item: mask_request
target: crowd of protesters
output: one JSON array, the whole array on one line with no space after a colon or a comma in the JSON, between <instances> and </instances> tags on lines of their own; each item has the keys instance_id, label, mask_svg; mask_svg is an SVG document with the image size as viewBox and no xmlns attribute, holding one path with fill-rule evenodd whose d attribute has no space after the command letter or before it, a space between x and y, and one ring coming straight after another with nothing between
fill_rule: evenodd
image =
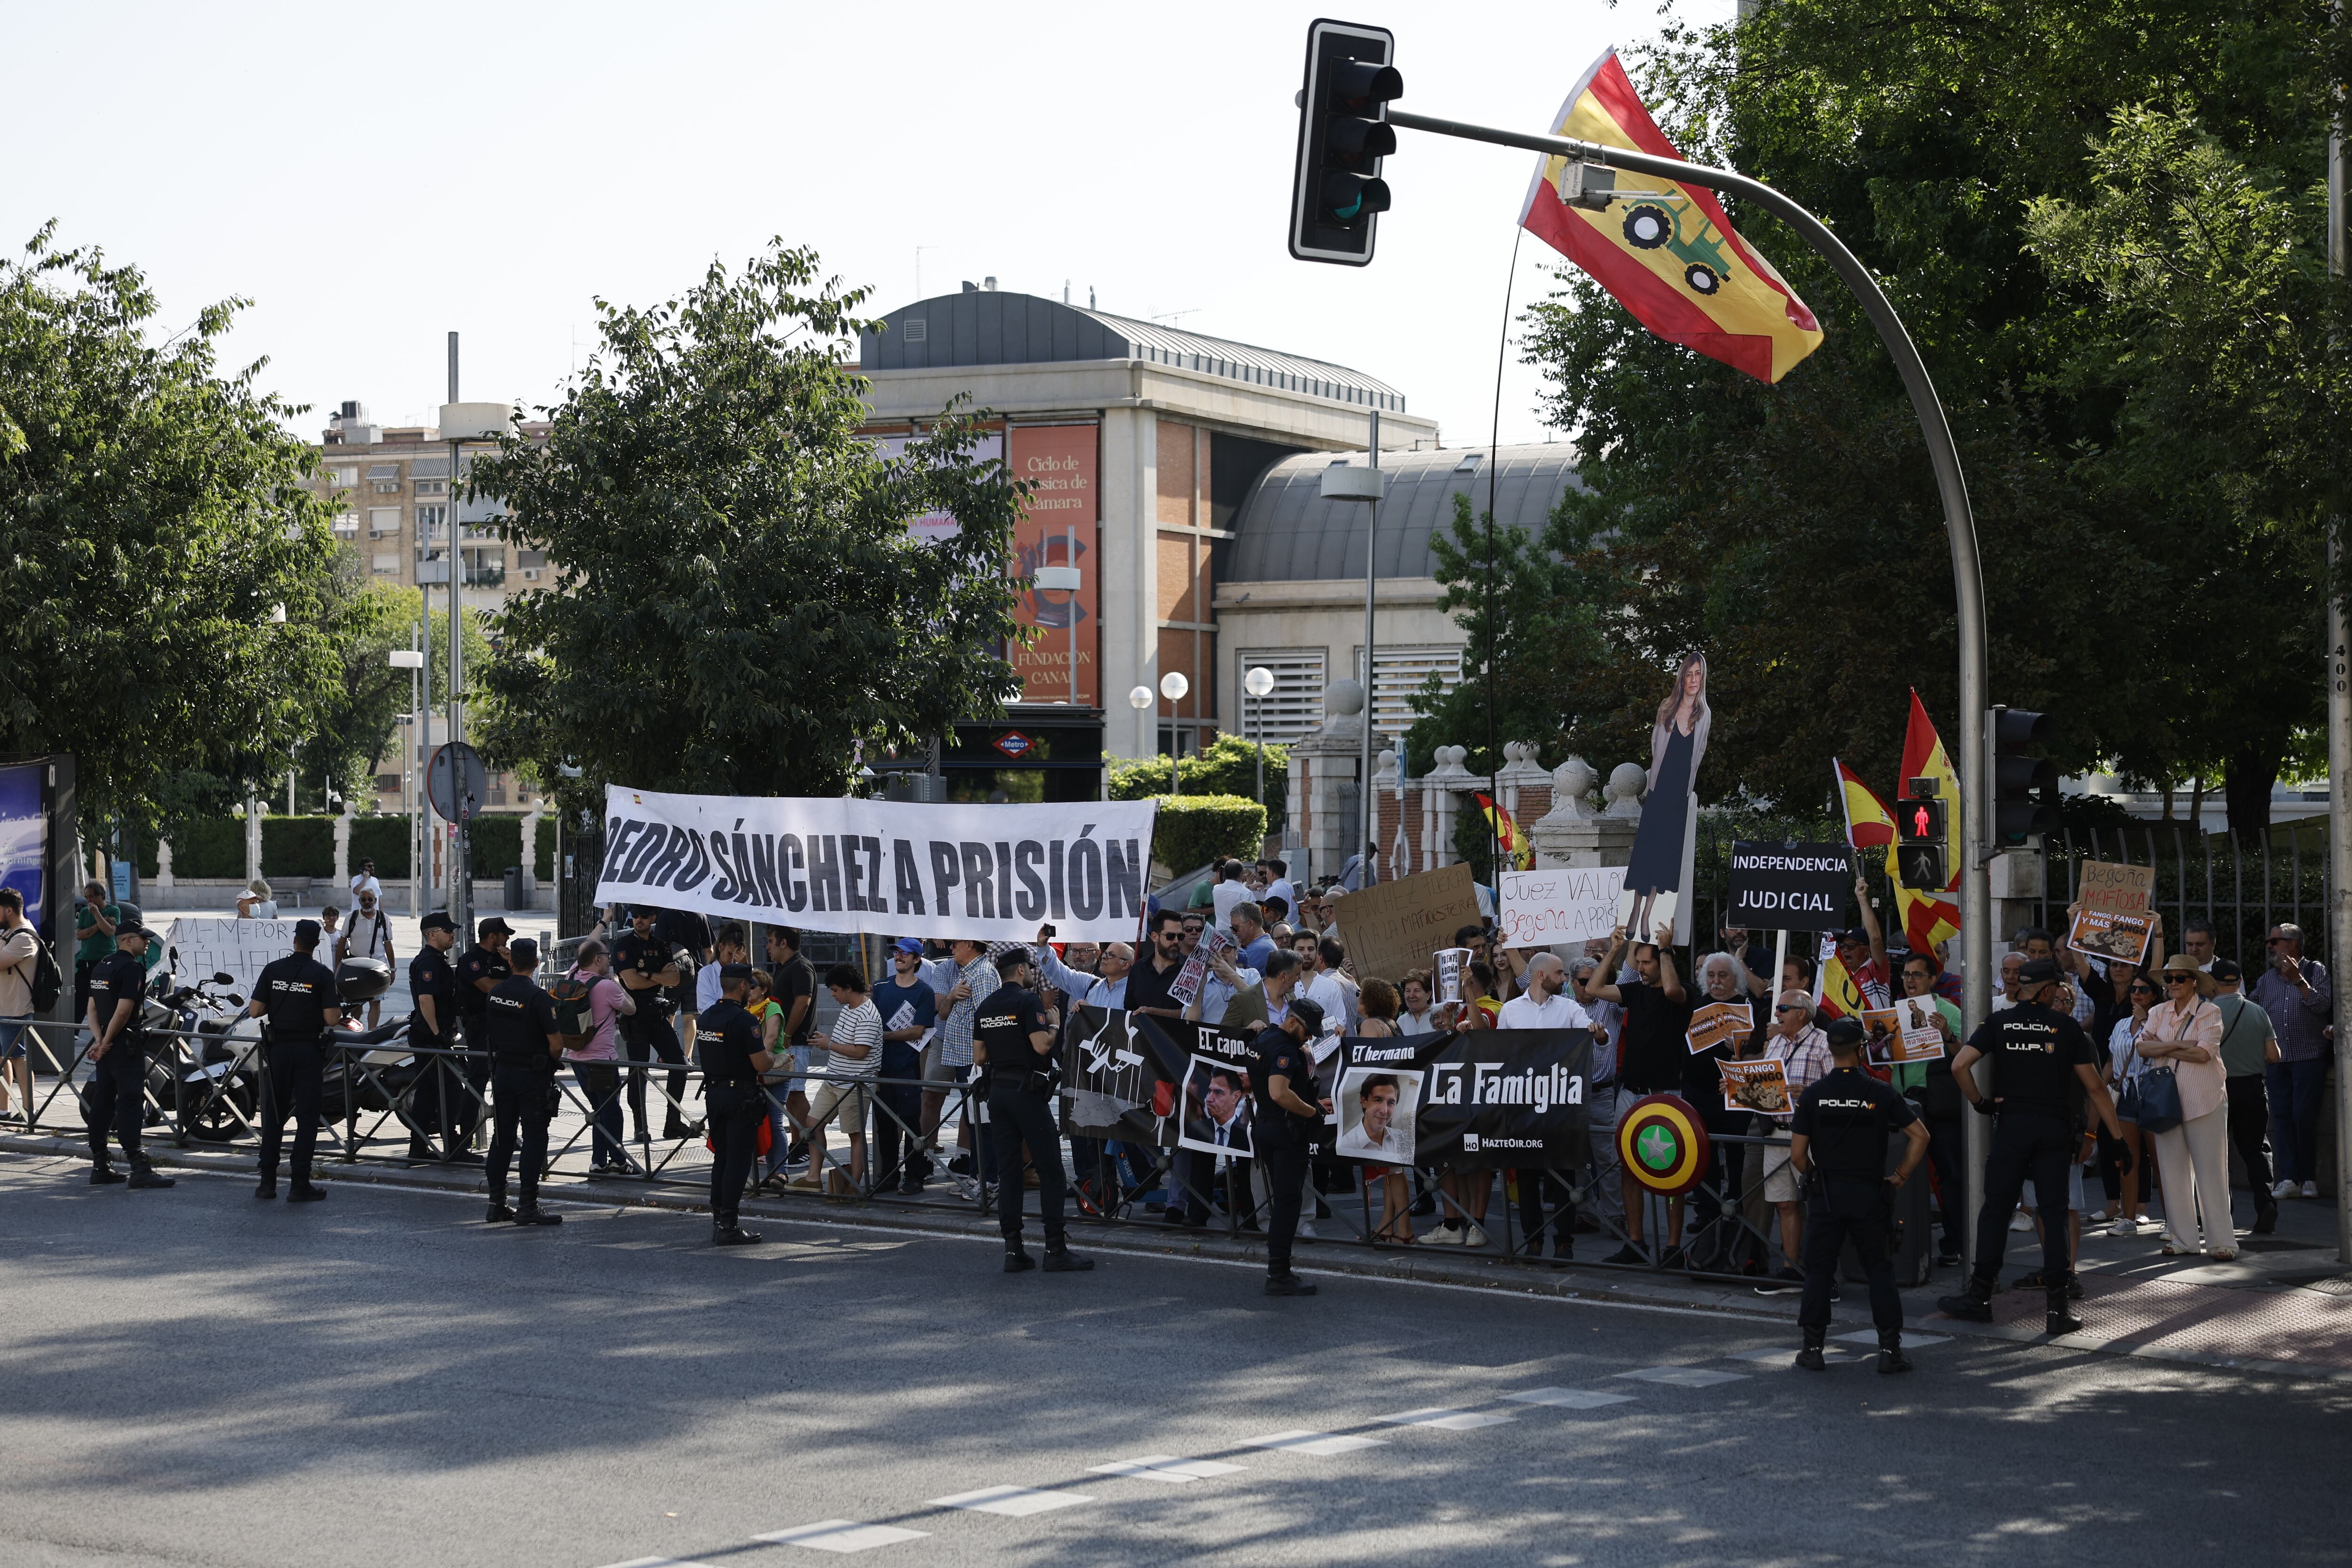
<instances>
[{"instance_id":1,"label":"crowd of protesters","mask_svg":"<svg viewBox=\"0 0 2352 1568\"><path fill-rule=\"evenodd\" d=\"M588 1110L593 1173L638 1173L629 1144L650 1140L647 1087L661 1090L665 1140L709 1135L687 1089L699 1016L740 1005L755 1037L765 1116L749 1184L777 1193L919 1194L935 1187L980 1204L1001 1173L961 1089L974 1080L976 1028L992 996L1007 984L1034 988L1041 1026L1056 1032L1074 1007L1115 1008L1255 1034L1282 1026L1304 1002L1331 1032L1402 1037L1450 1030L1588 1028L1587 1139L1543 1168L1498 1173L1521 1253L1568 1259L1578 1234L1600 1237L1602 1261L1747 1274L1769 1290L1799 1286L1804 1218L1801 1174L1789 1162L1789 1110L1728 1110L1720 1064L1769 1058L1781 1063L1788 1106L1832 1066L1825 1023L1908 997L1927 1000L1946 1048L1937 1059L1871 1062L1924 1122L1940 1221L1937 1263L1955 1266L1962 1250L1965 1100L1951 1067L1962 1046L1958 980L1940 953L1892 947L1859 880L1861 924L1822 943L1837 962L1817 967L1810 938L1778 964L1749 931L1725 926L1712 950L1680 957L1670 927L1653 943L1612 938L1557 951L1505 949L1488 920L1453 933L1466 955L1450 995L1435 955L1399 974L1362 974L1348 952L1345 888L1296 885L1280 860L1220 863L1181 908L1153 902L1137 944L893 941L884 975L841 963L819 972L792 928L769 928L756 965L745 928L646 908L620 912L581 944L556 984L579 1002L560 1054ZM2282 1199L2315 1197L2319 1100L2332 1050L2332 982L2293 924L2272 929L2259 966L2221 953L2210 923L2191 920L2172 953L2159 919L2147 962L2134 965L2077 952L2044 929L2017 931L2001 958L1997 1008L2032 1000L2073 1016L2100 1051L2121 1134L2087 1128L2069 1192L2069 1254L2086 1226L2117 1237L2158 1236L2162 1252L2235 1258L2229 1182L2232 1151L2249 1179L2256 1233L2274 1229ZM1066 1169L1082 1212L1155 1215L1171 1226L1260 1228L1276 1196L1247 1155L1165 1151L1070 1134ZM1496 1171L1327 1161L1310 1172L1298 1234L1312 1238L1334 1195L1363 1192L1366 1226L1383 1244L1488 1248ZM1685 1198L1658 1204L1620 1166L1615 1132L1623 1105L1667 1091L1696 1107L1717 1150L1704 1181ZM417 1044L465 1042L503 965L504 922L491 920L443 987L421 989ZM421 1104L409 1109L415 1154L437 1134L446 1158L467 1159L479 1118ZM89 969L123 916L94 886L81 915L75 982L86 1008ZM1686 1044L1693 1011L1709 1002L1746 1002L1752 1026L1703 1051ZM335 951L392 957L372 890L362 888ZM2144 1128L2134 1113L2150 1074L2169 1074L2179 1120ZM16 1041L0 1036L0 1084L28 1097ZM27 942L0 940L0 1002L9 997ZM1213 930L1206 975L1182 1002L1178 978ZM2043 1224L2031 1187L2011 1223L2021 1232ZM446 968L456 955L429 934L417 963ZM1037 1185L1039 1149L1013 1179ZM0 939L23 919L0 900Z\"/></svg>"}]
</instances>

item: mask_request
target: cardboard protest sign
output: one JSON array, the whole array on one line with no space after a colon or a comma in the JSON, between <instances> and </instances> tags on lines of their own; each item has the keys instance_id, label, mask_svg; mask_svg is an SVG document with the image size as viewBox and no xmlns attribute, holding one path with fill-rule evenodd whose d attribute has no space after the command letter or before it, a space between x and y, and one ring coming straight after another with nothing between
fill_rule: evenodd
<instances>
[{"instance_id":1,"label":"cardboard protest sign","mask_svg":"<svg viewBox=\"0 0 2352 1568\"><path fill-rule=\"evenodd\" d=\"M1344 1068L1334 1100L1339 1131L1334 1152L1339 1157L1409 1165L1415 1161L1415 1117L1426 1074L1370 1063Z\"/></svg>"},{"instance_id":2,"label":"cardboard protest sign","mask_svg":"<svg viewBox=\"0 0 2352 1568\"><path fill-rule=\"evenodd\" d=\"M1586 1029L1486 1030L1377 1039L1349 1037L1343 1042L1339 1092L1333 1097L1340 1120L1339 1154L1381 1163L1440 1163L1461 1166L1565 1167L1588 1158L1586 1097L1592 1046ZM1384 1099L1383 1078L1397 1079L1398 1101L1374 1152L1378 1116L1363 1100L1368 1089Z\"/></svg>"},{"instance_id":3,"label":"cardboard protest sign","mask_svg":"<svg viewBox=\"0 0 2352 1568\"><path fill-rule=\"evenodd\" d=\"M2125 912L2147 911L2150 907L2154 883L2153 868L2086 859L2080 868L2076 900L2083 909Z\"/></svg>"},{"instance_id":4,"label":"cardboard protest sign","mask_svg":"<svg viewBox=\"0 0 2352 1568\"><path fill-rule=\"evenodd\" d=\"M232 975L236 992L249 997L261 967L293 952L295 920L173 919L166 935L167 960L173 973L187 980L208 979L218 972Z\"/></svg>"},{"instance_id":5,"label":"cardboard protest sign","mask_svg":"<svg viewBox=\"0 0 2352 1568\"><path fill-rule=\"evenodd\" d=\"M1691 1054L1700 1054L1720 1046L1729 1046L1747 1037L1753 1027L1754 1020L1748 1002L1706 1002L1694 1010L1686 1035L1686 1041Z\"/></svg>"},{"instance_id":6,"label":"cardboard protest sign","mask_svg":"<svg viewBox=\"0 0 2352 1568\"><path fill-rule=\"evenodd\" d=\"M1769 1116L1786 1116L1793 1110L1782 1060L1767 1058L1759 1060L1719 1062L1724 1110L1750 1111Z\"/></svg>"},{"instance_id":7,"label":"cardboard protest sign","mask_svg":"<svg viewBox=\"0 0 2352 1568\"><path fill-rule=\"evenodd\" d=\"M1897 1030L1890 1047L1890 1062L1897 1064L1921 1062L1943 1058L1946 1053L1945 1038L1937 1026L1939 1013L1932 997L1906 997L1896 1000L1893 1009L1897 1018Z\"/></svg>"},{"instance_id":8,"label":"cardboard protest sign","mask_svg":"<svg viewBox=\"0 0 2352 1568\"><path fill-rule=\"evenodd\" d=\"M1360 977L1380 977L1394 981L1413 969L1427 967L1437 949L1452 944L1457 929L1482 922L1475 882L1468 866L1458 864L1376 885L1341 897L1335 904L1339 937Z\"/></svg>"},{"instance_id":9,"label":"cardboard protest sign","mask_svg":"<svg viewBox=\"0 0 2352 1568\"><path fill-rule=\"evenodd\" d=\"M2084 908L2077 910L2068 934L2067 944L2073 950L2103 961L2138 964L2146 961L2153 936L2155 916L2144 909L2135 911Z\"/></svg>"},{"instance_id":10,"label":"cardboard protest sign","mask_svg":"<svg viewBox=\"0 0 2352 1568\"><path fill-rule=\"evenodd\" d=\"M1724 917L1726 924L1752 929L1803 931L1824 931L1839 927L1852 886L1853 871L1849 849L1842 843L1812 844L1735 841L1729 868L1729 907Z\"/></svg>"},{"instance_id":11,"label":"cardboard protest sign","mask_svg":"<svg viewBox=\"0 0 2352 1568\"><path fill-rule=\"evenodd\" d=\"M1498 878L1498 927L1506 948L1548 947L1608 938L1613 929L1625 868L1587 867L1506 871Z\"/></svg>"}]
</instances>

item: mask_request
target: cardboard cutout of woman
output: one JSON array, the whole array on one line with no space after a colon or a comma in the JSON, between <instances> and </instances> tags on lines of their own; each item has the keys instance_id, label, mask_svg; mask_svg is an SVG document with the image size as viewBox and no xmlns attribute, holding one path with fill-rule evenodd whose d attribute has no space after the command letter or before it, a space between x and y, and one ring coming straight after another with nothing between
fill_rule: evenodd
<instances>
[{"instance_id":1,"label":"cardboard cutout of woman","mask_svg":"<svg viewBox=\"0 0 2352 1568\"><path fill-rule=\"evenodd\" d=\"M1707 745L1712 716L1706 699L1706 665L1702 654L1685 653L1654 721L1647 791L1629 861L1620 921L1633 942L1647 942L1656 925L1677 920L1676 903L1681 881L1693 782Z\"/></svg>"}]
</instances>

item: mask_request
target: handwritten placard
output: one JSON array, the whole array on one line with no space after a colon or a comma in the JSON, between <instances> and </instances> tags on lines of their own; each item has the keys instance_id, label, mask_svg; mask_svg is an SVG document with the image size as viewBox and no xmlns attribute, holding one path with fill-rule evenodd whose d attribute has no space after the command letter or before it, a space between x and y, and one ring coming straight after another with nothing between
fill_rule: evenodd
<instances>
[{"instance_id":1,"label":"handwritten placard","mask_svg":"<svg viewBox=\"0 0 2352 1568\"><path fill-rule=\"evenodd\" d=\"M1437 949L1453 946L1457 930L1481 921L1475 882L1468 866L1458 864L1372 886L1342 897L1336 905L1340 938L1360 978L1377 976L1394 981L1414 969L1428 968Z\"/></svg>"},{"instance_id":2,"label":"handwritten placard","mask_svg":"<svg viewBox=\"0 0 2352 1568\"><path fill-rule=\"evenodd\" d=\"M1517 949L1579 943L1611 936L1626 868L1559 868L1503 873L1498 881L1498 919L1504 947Z\"/></svg>"},{"instance_id":3,"label":"handwritten placard","mask_svg":"<svg viewBox=\"0 0 2352 1568\"><path fill-rule=\"evenodd\" d=\"M2149 910L2154 882L2153 868L2086 859L2081 866L2076 898L2081 909L2119 912L2140 912Z\"/></svg>"}]
</instances>

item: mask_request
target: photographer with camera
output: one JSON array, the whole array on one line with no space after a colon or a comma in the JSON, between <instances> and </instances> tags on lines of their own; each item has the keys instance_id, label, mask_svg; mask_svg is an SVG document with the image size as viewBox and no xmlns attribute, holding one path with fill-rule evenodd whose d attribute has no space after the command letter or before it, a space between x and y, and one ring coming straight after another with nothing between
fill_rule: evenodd
<instances>
[{"instance_id":1,"label":"photographer with camera","mask_svg":"<svg viewBox=\"0 0 2352 1568\"><path fill-rule=\"evenodd\" d=\"M1055 1122L1055 1031L1045 1020L1028 952L1014 948L995 959L999 984L978 1007L973 1025L974 1060L986 1069L989 1114L994 1143L1000 1229L1005 1243L1004 1272L1021 1272L1037 1267L1023 1244L1024 1202L1021 1148L1025 1143L1037 1173L1041 1213L1045 1237L1045 1272L1091 1270L1094 1260L1071 1253L1066 1241L1065 1209L1066 1186L1059 1132Z\"/></svg>"},{"instance_id":2,"label":"photographer with camera","mask_svg":"<svg viewBox=\"0 0 2352 1568\"><path fill-rule=\"evenodd\" d=\"M486 996L478 1046L490 1055L495 1123L487 1164L490 1201L486 1220L528 1226L559 1225L562 1216L541 1210L537 1203L538 1183L546 1162L548 1130L558 1095L554 1077L562 1041L553 1002L531 977L538 961L537 943L526 939L511 942L512 972L502 977ZM509 1210L506 1202L508 1163L516 1156L520 1141L520 1206Z\"/></svg>"},{"instance_id":3,"label":"photographer with camera","mask_svg":"<svg viewBox=\"0 0 2352 1568\"><path fill-rule=\"evenodd\" d=\"M249 1016L265 1018L257 1199L275 1200L284 1121L290 1106L296 1123L288 1202L320 1202L328 1194L311 1183L312 1160L321 1108L325 1038L331 1025L329 1010L337 1001L336 973L314 957L323 931L319 922L305 919L295 924L293 953L271 962L258 973L247 1011Z\"/></svg>"},{"instance_id":4,"label":"photographer with camera","mask_svg":"<svg viewBox=\"0 0 2352 1568\"><path fill-rule=\"evenodd\" d=\"M613 972L637 1005L622 1028L623 1044L629 1061L641 1064L656 1058L677 1068L667 1075L663 1139L682 1140L693 1135L680 1110L688 1076L683 1068L686 1058L671 1021L677 1008L672 994L690 968L675 949L656 934L656 910L641 904L629 910L631 928L614 946ZM650 1142L646 1124L646 1068L631 1068L627 1097L638 1142Z\"/></svg>"}]
</instances>

